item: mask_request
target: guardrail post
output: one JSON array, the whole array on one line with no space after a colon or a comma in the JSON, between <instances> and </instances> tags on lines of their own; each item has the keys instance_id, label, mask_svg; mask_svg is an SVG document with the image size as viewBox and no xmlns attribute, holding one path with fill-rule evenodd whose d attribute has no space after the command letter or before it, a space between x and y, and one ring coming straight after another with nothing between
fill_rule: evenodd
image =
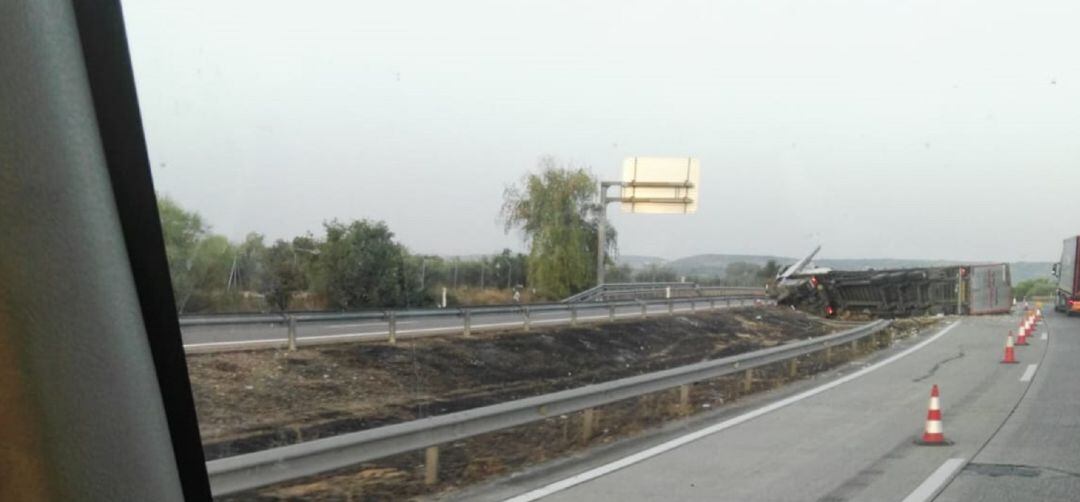
<instances>
[{"instance_id":1,"label":"guardrail post","mask_svg":"<svg viewBox=\"0 0 1080 502\"><path fill-rule=\"evenodd\" d=\"M692 300L690 301L691 307L691 311L692 313L696 312L696 302Z\"/></svg>"},{"instance_id":2,"label":"guardrail post","mask_svg":"<svg viewBox=\"0 0 1080 502\"><path fill-rule=\"evenodd\" d=\"M609 317L609 322L614 322L615 320L615 307L610 305L609 306L608 308L609 312L608 319Z\"/></svg>"},{"instance_id":3,"label":"guardrail post","mask_svg":"<svg viewBox=\"0 0 1080 502\"><path fill-rule=\"evenodd\" d=\"M531 325L531 318L530 311L528 307L523 307L524 325L524 330L529 332Z\"/></svg>"},{"instance_id":4,"label":"guardrail post","mask_svg":"<svg viewBox=\"0 0 1080 502\"><path fill-rule=\"evenodd\" d=\"M797 358L791 358L788 363L788 374L789 378L793 378L797 376L798 368L798 363Z\"/></svg>"},{"instance_id":5,"label":"guardrail post","mask_svg":"<svg viewBox=\"0 0 1080 502\"><path fill-rule=\"evenodd\" d=\"M725 298L725 305L730 308L731 306L731 298Z\"/></svg>"},{"instance_id":6,"label":"guardrail post","mask_svg":"<svg viewBox=\"0 0 1080 502\"><path fill-rule=\"evenodd\" d=\"M396 311L388 311L388 328L389 344L396 344Z\"/></svg>"},{"instance_id":7,"label":"guardrail post","mask_svg":"<svg viewBox=\"0 0 1080 502\"><path fill-rule=\"evenodd\" d=\"M709 302L709 306L710 310L715 310L715 299L710 299Z\"/></svg>"},{"instance_id":8,"label":"guardrail post","mask_svg":"<svg viewBox=\"0 0 1080 502\"><path fill-rule=\"evenodd\" d=\"M466 308L467 309L462 309L463 317L463 336L469 337L471 333L471 314L470 310Z\"/></svg>"},{"instance_id":9,"label":"guardrail post","mask_svg":"<svg viewBox=\"0 0 1080 502\"><path fill-rule=\"evenodd\" d=\"M643 319L647 318L647 304L646 304L642 302L641 305L641 318Z\"/></svg>"},{"instance_id":10,"label":"guardrail post","mask_svg":"<svg viewBox=\"0 0 1080 502\"><path fill-rule=\"evenodd\" d=\"M753 369L747 369L744 373L743 386L742 384L743 392L750 392L752 388L753 378Z\"/></svg>"},{"instance_id":11,"label":"guardrail post","mask_svg":"<svg viewBox=\"0 0 1080 502\"><path fill-rule=\"evenodd\" d=\"M588 442L591 438L593 434L594 416L595 413L594 408L586 408L583 412L582 442Z\"/></svg>"},{"instance_id":12,"label":"guardrail post","mask_svg":"<svg viewBox=\"0 0 1080 502\"><path fill-rule=\"evenodd\" d=\"M288 334L288 351L296 351L297 349L296 341L297 323L296 318L292 315L287 316Z\"/></svg>"},{"instance_id":13,"label":"guardrail post","mask_svg":"<svg viewBox=\"0 0 1080 502\"><path fill-rule=\"evenodd\" d=\"M679 407L680 411L687 414L690 410L689 399L690 401L690 384L684 384L679 386Z\"/></svg>"},{"instance_id":14,"label":"guardrail post","mask_svg":"<svg viewBox=\"0 0 1080 502\"><path fill-rule=\"evenodd\" d=\"M826 347L824 351L824 355L825 363L828 364L831 362L832 349L830 345L829 347Z\"/></svg>"},{"instance_id":15,"label":"guardrail post","mask_svg":"<svg viewBox=\"0 0 1080 502\"><path fill-rule=\"evenodd\" d=\"M668 311L669 315L674 315L674 302L669 300L668 303Z\"/></svg>"},{"instance_id":16,"label":"guardrail post","mask_svg":"<svg viewBox=\"0 0 1080 502\"><path fill-rule=\"evenodd\" d=\"M575 326L577 323L577 306L572 304L570 308L571 312L570 323L571 326Z\"/></svg>"},{"instance_id":17,"label":"guardrail post","mask_svg":"<svg viewBox=\"0 0 1080 502\"><path fill-rule=\"evenodd\" d=\"M439 450L438 446L432 446L425 449L425 472L424 483L427 485L433 485L438 482L439 462Z\"/></svg>"},{"instance_id":18,"label":"guardrail post","mask_svg":"<svg viewBox=\"0 0 1080 502\"><path fill-rule=\"evenodd\" d=\"M856 340L852 340L851 345L851 351L853 352L857 352L858 350L858 344L859 340L857 338Z\"/></svg>"}]
</instances>

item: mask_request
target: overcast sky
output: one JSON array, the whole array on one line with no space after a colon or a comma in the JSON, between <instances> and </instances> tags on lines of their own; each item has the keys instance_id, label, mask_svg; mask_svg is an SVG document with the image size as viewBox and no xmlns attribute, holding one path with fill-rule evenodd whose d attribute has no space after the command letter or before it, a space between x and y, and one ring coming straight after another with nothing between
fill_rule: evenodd
<instances>
[{"instance_id":1,"label":"overcast sky","mask_svg":"<svg viewBox=\"0 0 1080 502\"><path fill-rule=\"evenodd\" d=\"M820 243L826 258L884 257L989 260L1056 260L1063 237L1080 233L1080 1L703 1L697 2L559 1L199 1L127 0L124 7L156 187L234 239L254 230L275 238L320 231L323 220L382 219L413 251L442 254L484 253L523 246L519 234L505 234L497 218L504 186L517 180L547 154L590 169L602 179L618 179L624 156L695 156L702 162L700 210L696 215L627 215L610 208L622 253L674 258L701 253L804 254Z\"/></svg>"}]
</instances>

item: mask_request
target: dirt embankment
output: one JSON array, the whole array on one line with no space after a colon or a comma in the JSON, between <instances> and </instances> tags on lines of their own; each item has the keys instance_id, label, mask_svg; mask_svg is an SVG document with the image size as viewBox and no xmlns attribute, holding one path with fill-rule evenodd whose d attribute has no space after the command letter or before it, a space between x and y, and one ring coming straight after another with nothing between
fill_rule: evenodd
<instances>
[{"instance_id":1,"label":"dirt embankment","mask_svg":"<svg viewBox=\"0 0 1080 502\"><path fill-rule=\"evenodd\" d=\"M758 349L797 339L819 336L838 329L820 319L782 308L758 307L677 316L537 329L530 331L407 340L394 344L353 344L302 349L295 352L260 351L189 355L188 360L204 444L211 459L406 421L640 374Z\"/></svg>"}]
</instances>

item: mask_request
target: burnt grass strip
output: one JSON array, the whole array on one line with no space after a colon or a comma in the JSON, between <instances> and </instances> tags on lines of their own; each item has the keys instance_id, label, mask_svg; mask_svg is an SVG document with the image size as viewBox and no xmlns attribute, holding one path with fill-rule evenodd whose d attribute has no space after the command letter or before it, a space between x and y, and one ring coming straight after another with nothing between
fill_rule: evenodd
<instances>
[{"instance_id":1,"label":"burnt grass strip","mask_svg":"<svg viewBox=\"0 0 1080 502\"><path fill-rule=\"evenodd\" d=\"M393 346L385 343L345 344L302 349L294 352L272 350L189 355L188 360L205 452L213 459L478 407L665 369L754 350L836 330L818 318L783 308L759 307L571 326L534 328L531 332L513 331L474 335L404 340Z\"/></svg>"},{"instance_id":2,"label":"burnt grass strip","mask_svg":"<svg viewBox=\"0 0 1080 502\"><path fill-rule=\"evenodd\" d=\"M289 353L272 351L194 355L189 358L208 458L215 458L431 416L654 371L758 349L837 330L821 320L782 308L759 307L680 316L476 336L472 338L417 339L393 346L382 344L335 346ZM742 374L693 384L688 408L680 406L677 388L596 408L592 439L582 439L582 413L569 414L440 447L440 482L427 486L423 480L423 451L404 454L310 478L233 496L228 500L280 500L296 498L319 500L391 500L420 497L458 488L597 445L634 435L669 420L728 403L750 392L758 392L835 367L877 348L865 345L853 351L850 346L834 348L828 364L819 356L801 357L794 377L785 363L755 370L752 388L746 392Z\"/></svg>"}]
</instances>

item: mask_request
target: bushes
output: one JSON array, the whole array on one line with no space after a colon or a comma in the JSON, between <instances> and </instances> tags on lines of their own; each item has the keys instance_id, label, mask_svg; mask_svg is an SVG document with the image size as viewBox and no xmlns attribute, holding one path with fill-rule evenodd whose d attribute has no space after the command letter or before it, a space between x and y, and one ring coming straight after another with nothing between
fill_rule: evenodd
<instances>
[{"instance_id":1,"label":"bushes","mask_svg":"<svg viewBox=\"0 0 1080 502\"><path fill-rule=\"evenodd\" d=\"M1020 299L1031 297L1046 297L1055 295L1057 287L1055 282L1048 278L1036 278L1023 281L1013 286L1014 297Z\"/></svg>"}]
</instances>

